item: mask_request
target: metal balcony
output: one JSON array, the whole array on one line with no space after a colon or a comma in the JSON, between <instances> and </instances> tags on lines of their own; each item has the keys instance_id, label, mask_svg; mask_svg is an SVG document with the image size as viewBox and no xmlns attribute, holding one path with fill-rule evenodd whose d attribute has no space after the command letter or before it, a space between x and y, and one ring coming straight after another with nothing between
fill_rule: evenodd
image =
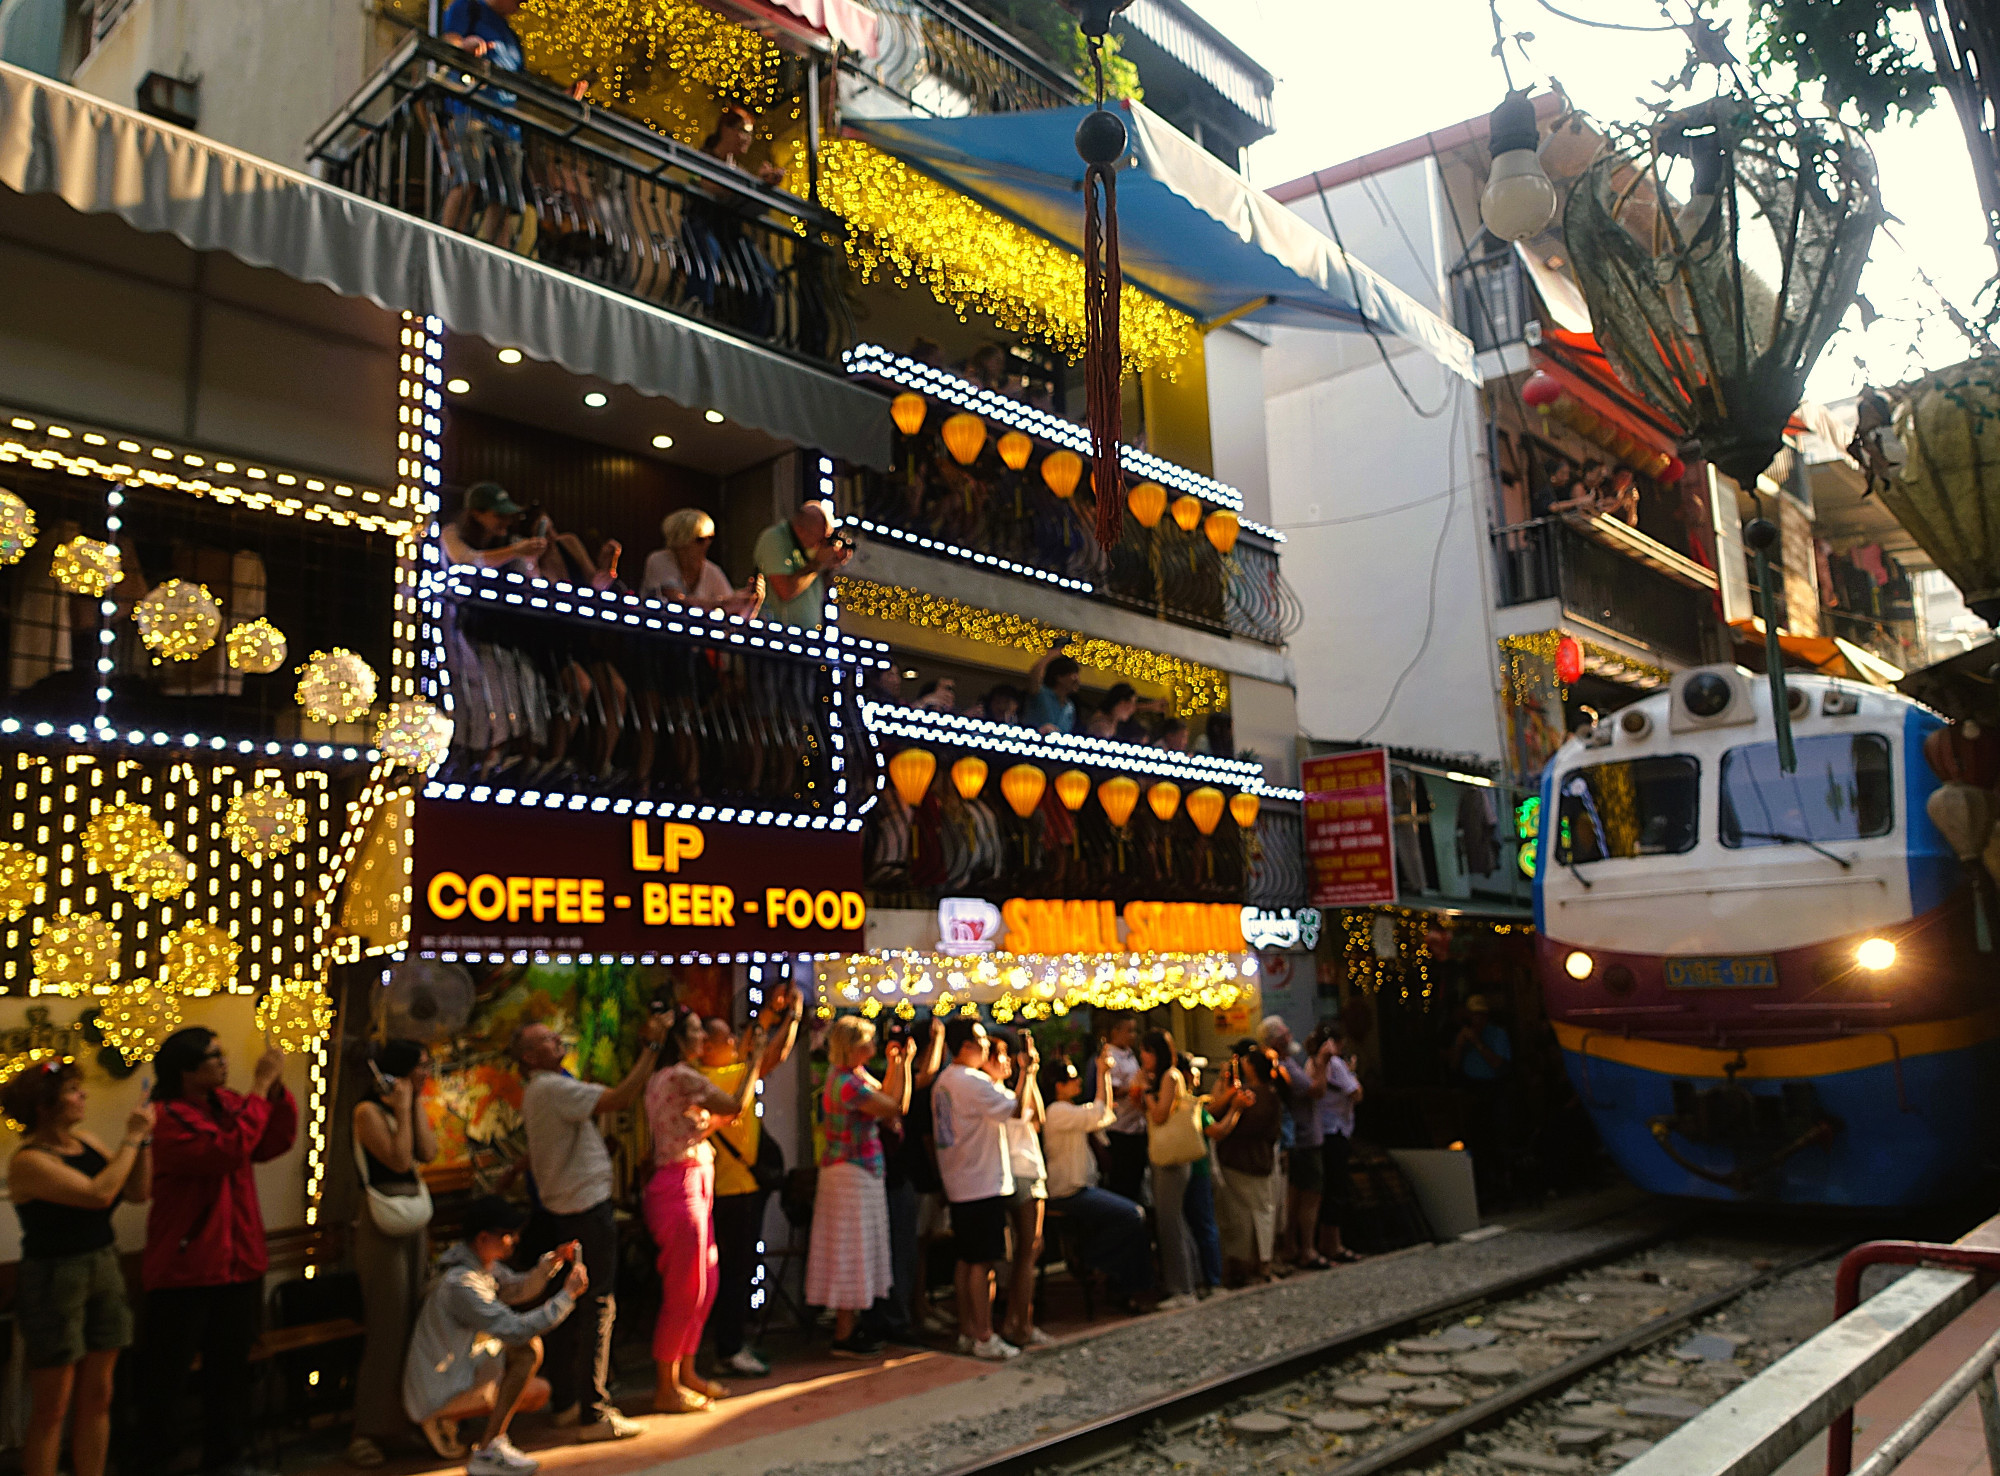
<instances>
[{"instance_id":1,"label":"metal balcony","mask_svg":"<svg viewBox=\"0 0 2000 1476\"><path fill-rule=\"evenodd\" d=\"M1559 598L1563 609L1583 620L1691 665L1706 660L1713 594L1592 539L1561 518L1545 518L1499 530L1493 534L1499 604L1506 607Z\"/></svg>"}]
</instances>

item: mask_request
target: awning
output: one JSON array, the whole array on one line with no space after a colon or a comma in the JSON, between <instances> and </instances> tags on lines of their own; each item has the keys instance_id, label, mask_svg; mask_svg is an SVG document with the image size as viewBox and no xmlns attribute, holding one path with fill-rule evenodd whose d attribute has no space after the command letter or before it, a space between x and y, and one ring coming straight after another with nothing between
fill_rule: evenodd
<instances>
[{"instance_id":1,"label":"awning","mask_svg":"<svg viewBox=\"0 0 2000 1476\"><path fill-rule=\"evenodd\" d=\"M879 397L834 370L819 370L610 290L365 200L300 174L0 62L0 184L22 194L52 193L80 212L115 214L140 231L169 233L196 250L215 250L389 309L435 315L451 328L690 407L709 408L772 435L878 469L891 466L890 424Z\"/></svg>"},{"instance_id":2,"label":"awning","mask_svg":"<svg viewBox=\"0 0 2000 1476\"><path fill-rule=\"evenodd\" d=\"M1906 678L1904 671L1841 637L1795 635L1781 632L1778 643L1786 656L1807 665L1822 675L1864 681L1884 689L1893 689ZM1732 633L1738 642L1761 650L1766 628L1761 617L1731 622Z\"/></svg>"},{"instance_id":3,"label":"awning","mask_svg":"<svg viewBox=\"0 0 2000 1476\"><path fill-rule=\"evenodd\" d=\"M1121 264L1126 279L1207 324L1227 319L1360 331L1364 324L1417 345L1461 377L1479 383L1473 347L1467 338L1222 163L1140 104L1121 102L1132 145L1117 185ZM855 119L847 123L849 132L1071 250L1081 250L1083 166L1072 138L1089 105L1071 107L971 117Z\"/></svg>"}]
</instances>

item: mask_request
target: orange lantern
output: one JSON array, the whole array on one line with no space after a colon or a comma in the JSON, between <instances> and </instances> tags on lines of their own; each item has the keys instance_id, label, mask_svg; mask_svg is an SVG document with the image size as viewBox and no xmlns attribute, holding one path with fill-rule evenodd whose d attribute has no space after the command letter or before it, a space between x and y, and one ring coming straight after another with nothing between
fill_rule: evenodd
<instances>
[{"instance_id":1,"label":"orange lantern","mask_svg":"<svg viewBox=\"0 0 2000 1476\"><path fill-rule=\"evenodd\" d=\"M1083 465L1081 457L1072 451L1058 450L1047 455L1042 461L1041 474L1046 485L1057 498L1067 500L1072 496L1081 477Z\"/></svg>"},{"instance_id":2,"label":"orange lantern","mask_svg":"<svg viewBox=\"0 0 2000 1476\"><path fill-rule=\"evenodd\" d=\"M1024 468L1032 455L1033 445L1031 438L1019 431L1010 430L1002 435L997 442L997 451L1004 465L1011 470L1018 471Z\"/></svg>"},{"instance_id":3,"label":"orange lantern","mask_svg":"<svg viewBox=\"0 0 2000 1476\"><path fill-rule=\"evenodd\" d=\"M942 437L951 456L961 465L970 465L978 456L984 444L987 432L983 420L978 416L969 412L959 412L945 421L941 431Z\"/></svg>"},{"instance_id":4,"label":"orange lantern","mask_svg":"<svg viewBox=\"0 0 2000 1476\"><path fill-rule=\"evenodd\" d=\"M906 391L896 396L891 402L890 411L893 422L905 436L914 436L923 426L927 412L927 402L924 396L913 391Z\"/></svg>"},{"instance_id":5,"label":"orange lantern","mask_svg":"<svg viewBox=\"0 0 2000 1476\"><path fill-rule=\"evenodd\" d=\"M1202 511L1200 501L1192 495L1185 495L1173 502L1170 509L1173 519L1183 532L1192 533L1202 520Z\"/></svg>"},{"instance_id":6,"label":"orange lantern","mask_svg":"<svg viewBox=\"0 0 2000 1476\"><path fill-rule=\"evenodd\" d=\"M1047 787L1047 777L1043 770L1032 764L1022 763L1011 767L1002 774L1002 793L1017 816L1025 819L1038 805Z\"/></svg>"},{"instance_id":7,"label":"orange lantern","mask_svg":"<svg viewBox=\"0 0 2000 1476\"><path fill-rule=\"evenodd\" d=\"M1212 835L1218 825L1225 807L1225 798L1219 789L1203 785L1189 793L1186 799L1187 813L1202 836Z\"/></svg>"},{"instance_id":8,"label":"orange lantern","mask_svg":"<svg viewBox=\"0 0 2000 1476\"><path fill-rule=\"evenodd\" d=\"M1260 807L1260 801L1257 795L1247 792L1240 792L1230 797L1228 806L1230 814L1240 828L1247 830L1253 828L1257 820Z\"/></svg>"},{"instance_id":9,"label":"orange lantern","mask_svg":"<svg viewBox=\"0 0 2000 1476\"><path fill-rule=\"evenodd\" d=\"M1232 550L1240 534L1240 520L1235 513L1226 509L1216 509L1208 514L1204 528L1207 538L1219 553L1226 555Z\"/></svg>"},{"instance_id":10,"label":"orange lantern","mask_svg":"<svg viewBox=\"0 0 2000 1476\"><path fill-rule=\"evenodd\" d=\"M1172 782L1162 780L1153 785L1147 792L1147 799L1150 809L1161 822L1170 821L1179 807L1181 796L1180 788Z\"/></svg>"},{"instance_id":11,"label":"orange lantern","mask_svg":"<svg viewBox=\"0 0 2000 1476\"><path fill-rule=\"evenodd\" d=\"M1071 812L1078 811L1087 800L1090 790L1089 776L1081 770L1072 769L1057 776L1054 785L1059 799L1065 809Z\"/></svg>"},{"instance_id":12,"label":"orange lantern","mask_svg":"<svg viewBox=\"0 0 2000 1476\"><path fill-rule=\"evenodd\" d=\"M1097 793L1100 804L1114 827L1121 829L1126 825L1137 802L1139 791L1136 781L1126 776L1118 776L1099 785Z\"/></svg>"},{"instance_id":13,"label":"orange lantern","mask_svg":"<svg viewBox=\"0 0 2000 1476\"><path fill-rule=\"evenodd\" d=\"M952 783L962 799L971 800L983 790L988 773L988 764L978 757L966 756L955 762L950 771Z\"/></svg>"},{"instance_id":14,"label":"orange lantern","mask_svg":"<svg viewBox=\"0 0 2000 1476\"><path fill-rule=\"evenodd\" d=\"M1146 481L1133 487L1127 497L1128 507L1141 526L1147 529L1156 527L1166 509L1167 497L1165 488L1156 482Z\"/></svg>"},{"instance_id":15,"label":"orange lantern","mask_svg":"<svg viewBox=\"0 0 2000 1476\"><path fill-rule=\"evenodd\" d=\"M889 774L894 787L906 806L914 809L921 803L928 791L936 772L937 763L935 755L927 749L912 746L901 751L889 763Z\"/></svg>"}]
</instances>

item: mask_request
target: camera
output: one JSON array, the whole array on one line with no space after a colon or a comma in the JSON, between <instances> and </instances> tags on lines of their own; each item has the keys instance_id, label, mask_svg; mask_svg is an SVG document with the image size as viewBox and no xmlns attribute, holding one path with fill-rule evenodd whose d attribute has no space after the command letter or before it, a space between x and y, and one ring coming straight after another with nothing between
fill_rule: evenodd
<instances>
[{"instance_id":1,"label":"camera","mask_svg":"<svg viewBox=\"0 0 2000 1476\"><path fill-rule=\"evenodd\" d=\"M855 537L850 533L843 530L836 530L828 534L826 541L832 547L848 552L853 552L857 546Z\"/></svg>"},{"instance_id":2,"label":"camera","mask_svg":"<svg viewBox=\"0 0 2000 1476\"><path fill-rule=\"evenodd\" d=\"M912 1025L908 1022L899 1019L891 1022L884 1028L883 1035L885 1040L908 1043L914 1040L914 1031Z\"/></svg>"},{"instance_id":3,"label":"camera","mask_svg":"<svg viewBox=\"0 0 2000 1476\"><path fill-rule=\"evenodd\" d=\"M659 1016L671 1014L677 1003L674 986L667 984L655 988L648 1005L650 1015Z\"/></svg>"}]
</instances>

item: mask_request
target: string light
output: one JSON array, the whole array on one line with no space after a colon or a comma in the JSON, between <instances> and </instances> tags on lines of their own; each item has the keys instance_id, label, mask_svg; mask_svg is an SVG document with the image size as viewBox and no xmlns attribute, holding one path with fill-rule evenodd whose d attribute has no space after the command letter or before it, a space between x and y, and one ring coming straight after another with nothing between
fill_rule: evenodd
<instances>
[{"instance_id":1,"label":"string light","mask_svg":"<svg viewBox=\"0 0 2000 1476\"><path fill-rule=\"evenodd\" d=\"M232 668L251 674L268 674L277 670L284 662L287 652L287 642L281 631L265 618L260 618L233 626L225 638L228 663Z\"/></svg>"},{"instance_id":2,"label":"string light","mask_svg":"<svg viewBox=\"0 0 2000 1476\"><path fill-rule=\"evenodd\" d=\"M1383 906L1342 911L1343 951L1348 979L1355 988L1370 996L1391 985L1398 989L1400 999L1430 999L1433 990L1431 937L1434 932L1445 934L1484 932L1499 936L1533 933L1533 924L1450 916L1413 908ZM1392 947L1388 958L1379 957L1376 942L1378 924L1388 929Z\"/></svg>"},{"instance_id":3,"label":"string light","mask_svg":"<svg viewBox=\"0 0 2000 1476\"><path fill-rule=\"evenodd\" d=\"M1503 683L1509 702L1518 707L1539 705L1546 700L1563 700L1569 687L1555 675L1556 650L1568 633L1554 628L1542 631L1501 637L1498 642L1501 654ZM1586 669L1615 680L1627 681L1653 691L1671 682L1670 670L1581 638L1576 638L1583 650Z\"/></svg>"},{"instance_id":4,"label":"string light","mask_svg":"<svg viewBox=\"0 0 2000 1476\"><path fill-rule=\"evenodd\" d=\"M0 918L8 922L18 921L32 907L40 904L44 894L43 880L47 867L46 858L15 844L0 844Z\"/></svg>"},{"instance_id":5,"label":"string light","mask_svg":"<svg viewBox=\"0 0 2000 1476\"><path fill-rule=\"evenodd\" d=\"M292 1054L308 1052L328 1037L334 1022L334 1007L322 984L316 980L293 979L273 984L256 1007L256 1023L269 1045Z\"/></svg>"},{"instance_id":6,"label":"string light","mask_svg":"<svg viewBox=\"0 0 2000 1476\"><path fill-rule=\"evenodd\" d=\"M235 980L241 947L229 933L218 927L198 922L186 924L170 935L161 953L161 983L182 995L207 995L227 990Z\"/></svg>"},{"instance_id":7,"label":"string light","mask_svg":"<svg viewBox=\"0 0 2000 1476\"><path fill-rule=\"evenodd\" d=\"M175 897L186 891L193 880L194 866L186 856L170 846L162 845L139 856L130 867L112 876L113 886L144 900Z\"/></svg>"},{"instance_id":8,"label":"string light","mask_svg":"<svg viewBox=\"0 0 2000 1476\"><path fill-rule=\"evenodd\" d=\"M155 588L135 604L133 616L144 644L159 658L176 661L192 660L212 646L221 628L221 610L205 586L171 578Z\"/></svg>"},{"instance_id":9,"label":"string light","mask_svg":"<svg viewBox=\"0 0 2000 1476\"><path fill-rule=\"evenodd\" d=\"M51 559L51 575L57 584L74 593L101 599L122 577L122 556L114 544L77 536L58 546Z\"/></svg>"},{"instance_id":10,"label":"string light","mask_svg":"<svg viewBox=\"0 0 2000 1476\"><path fill-rule=\"evenodd\" d=\"M163 1041L182 1025L182 1012L179 997L149 980L137 980L110 992L99 1008L97 1023L105 1043L115 1049L127 1066L134 1066L154 1056Z\"/></svg>"},{"instance_id":11,"label":"string light","mask_svg":"<svg viewBox=\"0 0 2000 1476\"><path fill-rule=\"evenodd\" d=\"M44 918L38 927L32 953L33 993L75 996L108 984L117 977L122 941L117 931L96 912Z\"/></svg>"},{"instance_id":12,"label":"string light","mask_svg":"<svg viewBox=\"0 0 2000 1476\"><path fill-rule=\"evenodd\" d=\"M280 786L261 786L244 791L230 801L224 821L224 834L236 852L254 864L289 853L303 836L306 824L306 806Z\"/></svg>"},{"instance_id":13,"label":"string light","mask_svg":"<svg viewBox=\"0 0 2000 1476\"><path fill-rule=\"evenodd\" d=\"M326 652L316 652L301 668L295 698L313 721L329 725L358 722L373 706L377 689L376 673L361 656L342 647Z\"/></svg>"},{"instance_id":14,"label":"string light","mask_svg":"<svg viewBox=\"0 0 2000 1476\"><path fill-rule=\"evenodd\" d=\"M428 701L414 700L393 704L379 719L375 734L375 747L391 762L428 773L437 768L447 756L455 725L453 720Z\"/></svg>"},{"instance_id":15,"label":"string light","mask_svg":"<svg viewBox=\"0 0 2000 1476\"><path fill-rule=\"evenodd\" d=\"M826 139L821 145L819 200L847 223L846 249L866 282L886 277L901 286L916 280L963 320L972 311L991 317L1003 331L1036 336L1076 362L1085 348L1082 258L859 140ZM1202 329L1192 318L1127 283L1120 299L1121 352L1126 374L1157 368L1171 375L1178 362L1199 348Z\"/></svg>"},{"instance_id":16,"label":"string light","mask_svg":"<svg viewBox=\"0 0 2000 1476\"><path fill-rule=\"evenodd\" d=\"M52 1062L59 1065L70 1063L74 1058L60 1049L46 1046L32 1048L0 1059L0 1089L23 1071L45 1062ZM27 1126L10 1114L0 1111L0 1122L16 1134L25 1134Z\"/></svg>"},{"instance_id":17,"label":"string light","mask_svg":"<svg viewBox=\"0 0 2000 1476\"><path fill-rule=\"evenodd\" d=\"M84 828L81 839L84 858L92 868L117 876L130 870L143 856L168 846L167 837L150 810L145 805L122 803L109 805L100 810Z\"/></svg>"},{"instance_id":18,"label":"string light","mask_svg":"<svg viewBox=\"0 0 2000 1476\"><path fill-rule=\"evenodd\" d=\"M0 568L17 563L36 542L36 521L32 509L17 494L0 488Z\"/></svg>"},{"instance_id":19,"label":"string light","mask_svg":"<svg viewBox=\"0 0 2000 1476\"><path fill-rule=\"evenodd\" d=\"M1226 1010L1255 995L1258 967L1254 955L1226 953L1000 954L974 958L912 950L889 950L820 960L816 965L820 1019L831 1019L840 1008L856 1010L871 1018L887 1010L909 1019L919 1007L940 1016L989 1009L997 1020L1058 1018L1081 1006L1139 1013L1174 1004L1189 1009Z\"/></svg>"}]
</instances>

